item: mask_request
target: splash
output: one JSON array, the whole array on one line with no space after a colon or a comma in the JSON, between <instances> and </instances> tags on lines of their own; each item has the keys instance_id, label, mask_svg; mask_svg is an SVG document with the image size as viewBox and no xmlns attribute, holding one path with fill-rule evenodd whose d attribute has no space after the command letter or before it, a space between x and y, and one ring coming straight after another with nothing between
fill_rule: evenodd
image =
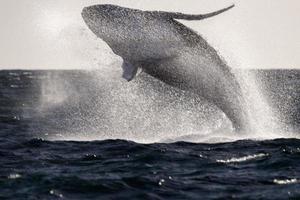
<instances>
[{"instance_id":1,"label":"splash","mask_svg":"<svg viewBox=\"0 0 300 200\"><path fill-rule=\"evenodd\" d=\"M248 113L251 132L251 138L264 139L268 139L284 137L282 133L283 128L280 120L282 117L280 113L275 111L271 106L266 97L266 90L261 86L265 83L259 81L255 75L255 71L247 70L240 70L235 72L236 77L237 77L242 89L243 97L246 103L244 110Z\"/></svg>"},{"instance_id":2,"label":"splash","mask_svg":"<svg viewBox=\"0 0 300 200\"><path fill-rule=\"evenodd\" d=\"M99 71L84 71L50 72L42 81L41 93L39 110L45 139L54 140L70 140L83 141L113 139L121 139L130 140L142 143L186 141L191 142L216 143L221 142L229 142L244 139L262 140L267 139L295 137L297 135L285 133L280 113L273 108L267 99L264 89L253 71L239 70L235 73L240 82L247 103L245 107L250 116L252 130L244 134L236 134L231 127L231 123L219 109L197 95L171 87L143 73L138 76L136 80L129 83L120 78L120 64L118 60L113 63L105 65Z\"/></svg>"}]
</instances>

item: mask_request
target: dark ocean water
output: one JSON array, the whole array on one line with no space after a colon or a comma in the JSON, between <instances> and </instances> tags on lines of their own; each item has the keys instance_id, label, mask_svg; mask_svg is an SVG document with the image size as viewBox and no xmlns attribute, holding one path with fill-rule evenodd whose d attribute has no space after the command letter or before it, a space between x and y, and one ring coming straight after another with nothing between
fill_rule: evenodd
<instances>
[{"instance_id":1,"label":"dark ocean water","mask_svg":"<svg viewBox=\"0 0 300 200\"><path fill-rule=\"evenodd\" d=\"M278 139L262 141L255 141L245 140L227 143L212 144L179 142L168 144L163 143L143 144L122 140L110 140L83 142L48 140L46 136L52 133L48 130L63 134L68 127L75 130L80 120L68 116L78 114L75 108L87 110L89 106L96 104L92 94L101 92L93 87L93 81L86 72L78 71L0 71L0 199L300 199L300 139ZM300 71L294 70L272 70L268 71L257 71L257 76L264 81L263 86L266 90L272 106L285 116L282 120L286 125L286 130L293 130L297 135L300 129ZM87 89L89 95L72 107L73 102L70 98L69 103L49 110L41 106L41 97L46 90L41 88L47 78L54 78L58 76L62 77L66 80L77 80L63 85L65 90L71 93L76 87L77 95L86 94ZM96 117L91 108L89 112L80 112L81 119L92 118ZM49 97L51 102L57 105L61 101L57 97L53 99ZM63 90L56 85L54 90Z\"/></svg>"}]
</instances>

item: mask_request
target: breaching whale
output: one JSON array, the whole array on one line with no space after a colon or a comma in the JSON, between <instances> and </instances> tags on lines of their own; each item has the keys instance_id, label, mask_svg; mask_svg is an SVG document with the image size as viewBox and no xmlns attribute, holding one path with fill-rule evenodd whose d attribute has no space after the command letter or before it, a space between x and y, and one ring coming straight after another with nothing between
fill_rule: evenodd
<instances>
[{"instance_id":1,"label":"breaching whale","mask_svg":"<svg viewBox=\"0 0 300 200\"><path fill-rule=\"evenodd\" d=\"M244 102L240 86L227 64L223 61L214 48L209 45L207 41L191 29L176 20L176 19L189 20L200 20L215 16L232 8L234 5L218 11L201 15L192 15L180 13L157 11L144 11L107 4L85 7L82 11L82 16L85 22L93 33L107 43L114 53L123 58L123 76L127 81L131 81L136 75L139 68L144 72L170 85L199 94L222 110L231 121L234 128L238 131L245 131L247 127L248 118L243 108Z\"/></svg>"}]
</instances>

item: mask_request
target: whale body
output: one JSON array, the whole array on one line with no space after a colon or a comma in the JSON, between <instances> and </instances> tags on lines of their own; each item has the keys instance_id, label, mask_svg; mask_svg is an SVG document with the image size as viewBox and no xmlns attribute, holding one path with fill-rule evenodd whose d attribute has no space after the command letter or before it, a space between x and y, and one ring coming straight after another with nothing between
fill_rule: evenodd
<instances>
[{"instance_id":1,"label":"whale body","mask_svg":"<svg viewBox=\"0 0 300 200\"><path fill-rule=\"evenodd\" d=\"M208 42L191 29L176 21L176 19L191 20L200 20L217 15L231 9L234 5L218 11L206 14L198 15L191 15L180 13L157 11L144 11L107 4L85 7L82 11L82 17L90 30L109 45L113 52L123 58L123 76L127 81L131 81L136 75L139 68L144 72L170 85L193 92L202 96L222 110L231 121L235 130L239 131L243 131L248 128L247 121L248 123L247 115L244 110L244 101L240 86L230 69L218 54L216 50L207 43Z\"/></svg>"}]
</instances>

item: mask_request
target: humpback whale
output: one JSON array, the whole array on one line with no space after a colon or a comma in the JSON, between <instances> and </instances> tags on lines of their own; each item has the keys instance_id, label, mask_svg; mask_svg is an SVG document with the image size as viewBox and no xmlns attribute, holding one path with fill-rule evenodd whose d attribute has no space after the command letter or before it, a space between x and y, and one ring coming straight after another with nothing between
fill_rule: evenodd
<instances>
[{"instance_id":1,"label":"humpback whale","mask_svg":"<svg viewBox=\"0 0 300 200\"><path fill-rule=\"evenodd\" d=\"M222 110L231 121L234 129L238 131L245 131L247 128L248 117L243 108L244 102L240 86L231 70L213 47L209 45L205 39L194 31L176 20L201 20L218 15L234 7L234 5L212 13L196 15L175 12L153 11L145 11L108 4L103 4L86 7L82 10L82 16L89 29L98 37L108 44L114 53L122 58L123 78L130 82L135 77L139 68L144 72L170 85L193 92L202 96Z\"/></svg>"}]
</instances>

